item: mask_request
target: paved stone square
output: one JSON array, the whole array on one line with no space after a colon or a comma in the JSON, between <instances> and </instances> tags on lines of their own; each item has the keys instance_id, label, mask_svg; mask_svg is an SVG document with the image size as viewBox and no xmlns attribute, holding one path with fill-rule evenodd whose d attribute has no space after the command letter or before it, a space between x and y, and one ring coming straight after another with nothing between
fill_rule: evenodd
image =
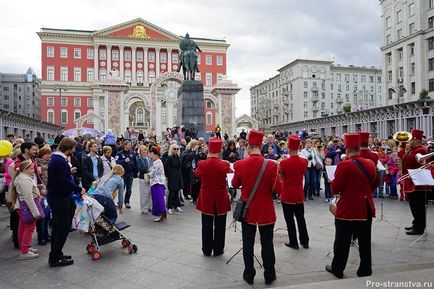
<instances>
[{"instance_id":1,"label":"paved stone square","mask_svg":"<svg viewBox=\"0 0 434 289\"><path fill-rule=\"evenodd\" d=\"M90 237L75 231L70 234L63 252L73 255L75 265L61 268L49 268L48 263L49 245L40 247L40 259L22 261L18 260L18 251L12 248L8 226L9 215L6 208L0 208L0 288L102 288L107 289L116 288L266 288L261 271L256 262L257 272L254 286L248 286L242 279L243 266L242 253L238 254L230 263L226 264L230 257L241 248L241 233L238 226L236 233L233 227L229 228L230 222L228 215L225 255L217 257L204 257L201 251L201 235L200 214L191 203L185 202L184 213L175 213L162 223L154 223L151 215L140 214L139 208L138 183L135 179L132 200L132 209L126 211L118 219L127 221L132 226L123 232L139 246L138 254L128 255L126 249L122 249L119 241L103 246L101 250L102 258L98 261L92 261L85 249ZM434 242L420 242L412 247L407 246L418 237L406 235L403 227L409 225L412 219L408 203L397 200L384 200L385 215L387 220L400 227L396 229L385 222L380 222L373 225L372 236L373 276L366 278L357 278L355 273L359 263L358 251L354 246L351 250L344 280L337 280L324 270L325 265L331 262L332 255L326 256L333 246L334 234L333 219L322 197L305 203L306 218L310 240L310 249L295 250L285 247L284 243L287 239L286 229L280 204L275 203L278 217L274 241L276 256L277 281L270 287L306 288L366 288L366 280L388 280L398 278L415 281L434 281ZM429 205L428 224L430 237L434 239L433 204ZM255 250L260 261L260 248L258 235ZM376 198L377 216L380 217L380 201Z\"/></svg>"}]
</instances>

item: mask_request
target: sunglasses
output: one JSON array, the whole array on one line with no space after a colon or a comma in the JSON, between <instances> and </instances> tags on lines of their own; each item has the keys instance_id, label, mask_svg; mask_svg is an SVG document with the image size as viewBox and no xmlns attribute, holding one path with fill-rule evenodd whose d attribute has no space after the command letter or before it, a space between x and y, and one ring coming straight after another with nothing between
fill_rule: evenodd
<instances>
[{"instance_id":1,"label":"sunglasses","mask_svg":"<svg viewBox=\"0 0 434 289\"><path fill-rule=\"evenodd\" d=\"M174 148L174 150L179 150L179 148Z\"/></svg>"}]
</instances>

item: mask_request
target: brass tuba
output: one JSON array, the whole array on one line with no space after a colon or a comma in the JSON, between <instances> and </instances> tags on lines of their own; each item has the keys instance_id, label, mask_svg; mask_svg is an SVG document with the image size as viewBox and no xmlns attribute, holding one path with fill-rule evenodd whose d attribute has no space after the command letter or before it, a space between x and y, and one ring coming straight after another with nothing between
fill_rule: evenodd
<instances>
[{"instance_id":1,"label":"brass tuba","mask_svg":"<svg viewBox=\"0 0 434 289\"><path fill-rule=\"evenodd\" d=\"M393 136L393 138L396 142L403 143L409 142L413 137L412 138L412 134L406 131L397 131Z\"/></svg>"}]
</instances>

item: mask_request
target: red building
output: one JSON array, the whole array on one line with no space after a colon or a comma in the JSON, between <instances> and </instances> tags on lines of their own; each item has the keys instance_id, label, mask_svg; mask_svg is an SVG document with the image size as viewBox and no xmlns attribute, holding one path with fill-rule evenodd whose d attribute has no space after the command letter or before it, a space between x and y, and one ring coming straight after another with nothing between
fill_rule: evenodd
<instances>
[{"instance_id":1,"label":"red building","mask_svg":"<svg viewBox=\"0 0 434 289\"><path fill-rule=\"evenodd\" d=\"M176 104L168 100L175 95L182 79L177 72L179 64L179 44L180 36L165 30L142 19L135 19L130 21L100 30L87 31L79 30L43 28L37 33L41 40L42 79L41 96L42 120L63 126L68 129L80 125L102 129L111 127L111 123L107 118L110 108L107 102L107 93L102 90L100 84L116 76L116 81L124 81L128 86L127 91L121 95L119 130L123 131L126 127L147 130L155 129L158 133L176 124ZM206 129L211 132L219 121L218 104L218 97L211 94L212 88L226 73L227 49L230 45L224 40L217 40L192 37L204 53L198 53L199 71L196 78L204 83ZM97 123L92 112L99 116L101 121ZM155 91L156 103L152 98L153 90ZM79 118L79 124L75 122Z\"/></svg>"}]
</instances>

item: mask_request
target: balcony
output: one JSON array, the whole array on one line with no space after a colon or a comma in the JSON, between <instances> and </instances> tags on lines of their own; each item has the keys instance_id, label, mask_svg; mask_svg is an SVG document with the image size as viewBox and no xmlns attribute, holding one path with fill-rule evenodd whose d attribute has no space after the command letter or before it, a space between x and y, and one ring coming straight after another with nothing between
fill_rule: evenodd
<instances>
[{"instance_id":1,"label":"balcony","mask_svg":"<svg viewBox=\"0 0 434 289\"><path fill-rule=\"evenodd\" d=\"M278 102L274 102L276 103L273 103L273 107L275 108L279 108L279 106Z\"/></svg>"},{"instance_id":2,"label":"balcony","mask_svg":"<svg viewBox=\"0 0 434 289\"><path fill-rule=\"evenodd\" d=\"M318 92L319 89L318 86L313 86L311 90L313 91L311 92Z\"/></svg>"},{"instance_id":3,"label":"balcony","mask_svg":"<svg viewBox=\"0 0 434 289\"><path fill-rule=\"evenodd\" d=\"M287 97L283 99L283 104L285 105L289 105L289 101Z\"/></svg>"},{"instance_id":4,"label":"balcony","mask_svg":"<svg viewBox=\"0 0 434 289\"><path fill-rule=\"evenodd\" d=\"M336 101L338 104L343 103L343 98L339 97L340 98L336 98Z\"/></svg>"},{"instance_id":5,"label":"balcony","mask_svg":"<svg viewBox=\"0 0 434 289\"><path fill-rule=\"evenodd\" d=\"M289 92L288 87L283 87L282 90L282 94L286 96L290 95L289 94Z\"/></svg>"},{"instance_id":6,"label":"balcony","mask_svg":"<svg viewBox=\"0 0 434 289\"><path fill-rule=\"evenodd\" d=\"M312 102L314 102L314 103L319 101L319 96L313 96L312 98Z\"/></svg>"},{"instance_id":7,"label":"balcony","mask_svg":"<svg viewBox=\"0 0 434 289\"><path fill-rule=\"evenodd\" d=\"M312 112L316 112L319 111L319 107L314 105L313 107L312 105Z\"/></svg>"}]
</instances>

